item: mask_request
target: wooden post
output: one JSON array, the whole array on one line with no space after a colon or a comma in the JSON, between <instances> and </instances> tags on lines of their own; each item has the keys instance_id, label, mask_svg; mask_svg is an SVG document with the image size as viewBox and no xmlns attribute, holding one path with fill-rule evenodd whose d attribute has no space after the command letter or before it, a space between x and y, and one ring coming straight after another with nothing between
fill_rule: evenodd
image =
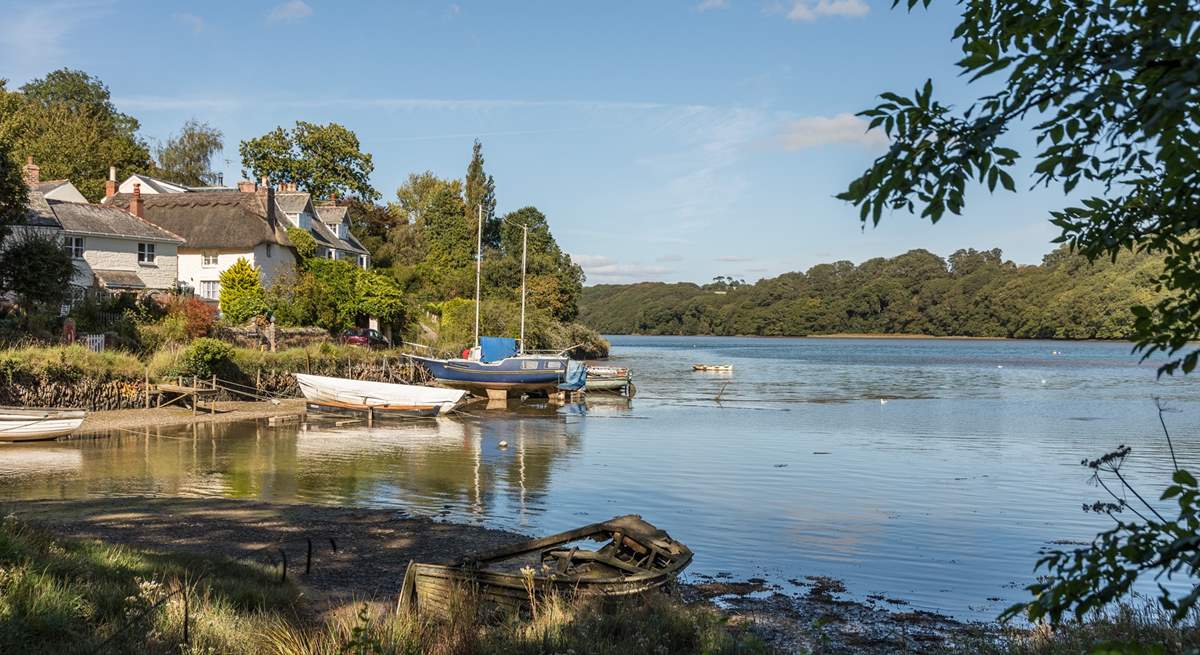
<instances>
[{"instance_id":1,"label":"wooden post","mask_svg":"<svg viewBox=\"0 0 1200 655\"><path fill-rule=\"evenodd\" d=\"M144 384L145 382L144 392L145 400L144 405L147 410L150 408L150 387L149 378L148 367L146 367L145 371Z\"/></svg>"},{"instance_id":2,"label":"wooden post","mask_svg":"<svg viewBox=\"0 0 1200 655\"><path fill-rule=\"evenodd\" d=\"M198 378L194 374L192 381L192 415L195 416L197 411L197 406L198 394L196 393L198 386Z\"/></svg>"},{"instance_id":3,"label":"wooden post","mask_svg":"<svg viewBox=\"0 0 1200 655\"><path fill-rule=\"evenodd\" d=\"M373 425L374 413L373 408L369 407L367 409L367 419L368 427L374 426Z\"/></svg>"},{"instance_id":4,"label":"wooden post","mask_svg":"<svg viewBox=\"0 0 1200 655\"><path fill-rule=\"evenodd\" d=\"M261 367L256 372L256 383L255 387L256 391L256 396L261 396Z\"/></svg>"},{"instance_id":5,"label":"wooden post","mask_svg":"<svg viewBox=\"0 0 1200 655\"><path fill-rule=\"evenodd\" d=\"M215 404L216 400L216 394L214 393L210 402L210 414L215 414L216 412ZM217 388L217 377L215 373L212 376L212 382L211 382L214 392Z\"/></svg>"}]
</instances>

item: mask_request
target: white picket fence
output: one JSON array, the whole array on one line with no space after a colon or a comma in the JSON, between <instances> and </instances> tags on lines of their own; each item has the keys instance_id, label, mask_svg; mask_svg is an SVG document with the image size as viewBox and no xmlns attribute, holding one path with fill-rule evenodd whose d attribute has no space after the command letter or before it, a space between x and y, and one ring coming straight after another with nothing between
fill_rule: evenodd
<instances>
[{"instance_id":1,"label":"white picket fence","mask_svg":"<svg viewBox=\"0 0 1200 655\"><path fill-rule=\"evenodd\" d=\"M105 334L80 334L77 338L77 342L83 345L93 352L102 352L105 348Z\"/></svg>"}]
</instances>

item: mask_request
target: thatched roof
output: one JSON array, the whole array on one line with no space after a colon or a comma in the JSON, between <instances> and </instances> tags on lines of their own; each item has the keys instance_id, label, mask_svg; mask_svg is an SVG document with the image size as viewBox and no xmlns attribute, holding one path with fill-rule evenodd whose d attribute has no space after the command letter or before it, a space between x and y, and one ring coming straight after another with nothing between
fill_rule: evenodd
<instances>
[{"instance_id":1,"label":"thatched roof","mask_svg":"<svg viewBox=\"0 0 1200 655\"><path fill-rule=\"evenodd\" d=\"M184 247L191 249L251 249L263 243L291 246L286 236L287 218L276 206L274 230L269 223L263 199L256 193L217 191L154 194L142 195L143 211L145 220L159 227L179 235L186 240ZM131 194L116 194L109 203L123 208L128 207Z\"/></svg>"}]
</instances>

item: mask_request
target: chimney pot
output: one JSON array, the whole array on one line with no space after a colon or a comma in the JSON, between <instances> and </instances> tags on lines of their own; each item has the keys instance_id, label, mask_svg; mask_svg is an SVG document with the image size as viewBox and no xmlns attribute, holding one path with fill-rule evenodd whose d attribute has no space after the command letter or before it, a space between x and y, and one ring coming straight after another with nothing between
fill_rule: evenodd
<instances>
[{"instance_id":1,"label":"chimney pot","mask_svg":"<svg viewBox=\"0 0 1200 655\"><path fill-rule=\"evenodd\" d=\"M244 193L253 193L255 190L255 182L248 180L243 180L238 182L238 191Z\"/></svg>"},{"instance_id":2,"label":"chimney pot","mask_svg":"<svg viewBox=\"0 0 1200 655\"><path fill-rule=\"evenodd\" d=\"M129 207L129 213L130 213L139 218L144 218L144 211L140 188L140 183L134 182L133 187L132 196Z\"/></svg>"}]
</instances>

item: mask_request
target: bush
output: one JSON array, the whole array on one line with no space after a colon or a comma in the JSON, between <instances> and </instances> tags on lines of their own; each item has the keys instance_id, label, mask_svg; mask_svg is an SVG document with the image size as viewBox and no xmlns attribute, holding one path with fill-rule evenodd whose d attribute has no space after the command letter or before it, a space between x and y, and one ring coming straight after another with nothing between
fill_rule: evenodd
<instances>
[{"instance_id":1,"label":"bush","mask_svg":"<svg viewBox=\"0 0 1200 655\"><path fill-rule=\"evenodd\" d=\"M208 303L194 296L173 295L166 302L168 316L183 318L185 333L190 340L205 336L210 336L217 319L217 311Z\"/></svg>"},{"instance_id":2,"label":"bush","mask_svg":"<svg viewBox=\"0 0 1200 655\"><path fill-rule=\"evenodd\" d=\"M301 263L302 264L313 258L316 254L317 245L315 240L309 232L298 227L290 226L286 231L289 240L295 249Z\"/></svg>"},{"instance_id":3,"label":"bush","mask_svg":"<svg viewBox=\"0 0 1200 655\"><path fill-rule=\"evenodd\" d=\"M198 338L181 353L176 370L176 374L181 375L208 378L214 375L226 378L231 377L235 369L233 365L234 347L224 342L210 338Z\"/></svg>"},{"instance_id":4,"label":"bush","mask_svg":"<svg viewBox=\"0 0 1200 655\"><path fill-rule=\"evenodd\" d=\"M136 328L138 340L145 351L154 352L168 346L186 343L189 339L186 317L179 315L169 315L160 321L153 323L139 323Z\"/></svg>"},{"instance_id":5,"label":"bush","mask_svg":"<svg viewBox=\"0 0 1200 655\"><path fill-rule=\"evenodd\" d=\"M267 311L264 290L262 286L258 268L251 266L245 258L239 258L235 264L220 274L220 309L226 319L235 324L241 324Z\"/></svg>"}]
</instances>

